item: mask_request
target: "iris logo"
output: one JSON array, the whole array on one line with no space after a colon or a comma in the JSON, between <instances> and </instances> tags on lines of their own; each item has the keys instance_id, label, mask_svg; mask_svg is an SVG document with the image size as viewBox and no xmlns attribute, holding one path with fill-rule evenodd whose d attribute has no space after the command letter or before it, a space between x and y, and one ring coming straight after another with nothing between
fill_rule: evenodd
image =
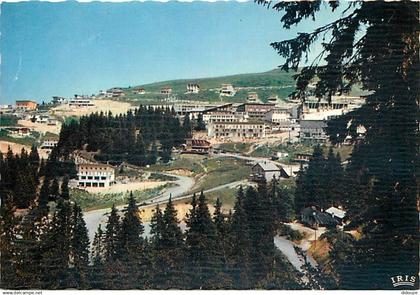
<instances>
[{"instance_id":1,"label":"iris logo","mask_svg":"<svg viewBox=\"0 0 420 295\"><path fill-rule=\"evenodd\" d=\"M416 281L416 276L402 275L397 276L391 277L391 280L394 287L405 286L409 286L413 287Z\"/></svg>"}]
</instances>

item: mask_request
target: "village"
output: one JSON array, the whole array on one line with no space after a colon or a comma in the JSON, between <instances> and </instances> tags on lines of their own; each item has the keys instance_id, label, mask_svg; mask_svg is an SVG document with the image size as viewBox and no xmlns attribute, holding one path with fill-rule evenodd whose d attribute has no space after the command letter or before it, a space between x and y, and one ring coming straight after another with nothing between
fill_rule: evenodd
<instances>
[{"instance_id":1,"label":"village","mask_svg":"<svg viewBox=\"0 0 420 295\"><path fill-rule=\"evenodd\" d=\"M148 166L141 169L125 163L115 166L94 160L94 155L85 151L75 151L71 157L77 168L77 176L68 182L73 198L85 205L87 225L91 241L98 224L104 224L111 203L121 207L130 192L135 192L145 222L149 222L156 204L165 204L170 196L175 203L179 219L183 221L190 205L184 201L202 190L214 201L216 197L224 199L224 212L231 211L237 188L241 186L255 186L262 181L276 179L285 187L292 186L299 171L308 165L312 155L312 146L329 144L326 129L328 121L361 106L363 102L362 97L342 96L333 96L331 102L317 99L310 92L304 102L284 99L273 95L262 100L257 92L249 91L245 102L227 102L229 98L234 96L239 89L230 84L222 84L217 91L221 99L220 103L189 100L177 100L170 86L162 87L157 95L162 100L145 106L155 109L170 107L182 123L186 118L194 122L201 121L205 128L193 131L192 136L178 149L173 150L172 160L169 164ZM122 100L128 91L140 97L148 92L144 87L130 89L114 88L89 96L76 94L73 98L53 97L50 103L39 104L30 100L16 101L15 105L0 106L1 118L14 123L1 125L1 151L4 155L10 145L17 154L22 147L30 148L30 144L37 145L41 157L46 159L58 142L61 125L71 119L97 112L123 113L137 108ZM297 245L305 251L317 251L316 244L317 231L319 236L329 227L343 227L346 213L343 208L332 206L324 211L311 207L306 208L296 220L287 224L291 229L301 233L301 240L293 241L277 236L275 242L289 249L285 254L299 270L303 259L291 246ZM184 86L186 95L200 93L200 86L196 83L189 83ZM343 149L351 151L351 147L344 144ZM362 127L358 132L364 132Z\"/></svg>"}]
</instances>

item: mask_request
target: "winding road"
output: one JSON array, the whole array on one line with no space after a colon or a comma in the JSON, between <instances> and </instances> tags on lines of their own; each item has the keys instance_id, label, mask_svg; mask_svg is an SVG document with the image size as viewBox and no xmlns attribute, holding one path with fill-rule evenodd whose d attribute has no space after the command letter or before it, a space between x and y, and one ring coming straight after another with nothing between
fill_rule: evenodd
<instances>
[{"instance_id":1,"label":"winding road","mask_svg":"<svg viewBox=\"0 0 420 295\"><path fill-rule=\"evenodd\" d=\"M141 206L155 205L163 203L166 203L170 196L174 200L179 200L187 198L191 198L192 194L188 194L194 185L196 181L191 177L183 176L166 173L161 173L170 176L178 178L173 183L177 186L173 186L166 189L160 194L143 202ZM103 209L93 210L84 212L84 218L88 230L89 238L92 243L94 236L99 224L104 225L106 222L108 213L110 212L111 208L105 208ZM215 187L204 191L206 193L221 190L227 188L235 188L247 182L246 180L240 180ZM121 211L126 205L121 205L116 208ZM148 224L145 223L145 234L147 234Z\"/></svg>"}]
</instances>

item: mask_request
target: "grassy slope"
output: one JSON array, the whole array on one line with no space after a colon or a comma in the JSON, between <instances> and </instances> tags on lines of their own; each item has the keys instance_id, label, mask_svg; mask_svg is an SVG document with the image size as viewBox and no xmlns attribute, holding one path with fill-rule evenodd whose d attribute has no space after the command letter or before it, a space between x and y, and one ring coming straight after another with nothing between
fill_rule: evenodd
<instances>
[{"instance_id":1,"label":"grassy slope","mask_svg":"<svg viewBox=\"0 0 420 295\"><path fill-rule=\"evenodd\" d=\"M134 103L147 102L156 102L160 101L165 97L159 94L161 88L167 86L172 88L178 99L209 101L221 101L217 90L222 83L229 83L237 87L263 87L267 86L272 87L281 87L283 88L250 90L257 92L264 102L271 94L276 94L281 98L285 98L294 90L293 72L288 73L277 69L266 72L234 75L221 77L190 79L186 79L165 81L136 86L145 88L148 93L143 95L137 95L132 93L132 87L123 89L127 95L121 99L126 100L130 100ZM233 97L224 97L223 101L235 102L244 101L249 90L241 90ZM186 84L191 82L198 83L201 89L200 94L185 94L186 88Z\"/></svg>"}]
</instances>

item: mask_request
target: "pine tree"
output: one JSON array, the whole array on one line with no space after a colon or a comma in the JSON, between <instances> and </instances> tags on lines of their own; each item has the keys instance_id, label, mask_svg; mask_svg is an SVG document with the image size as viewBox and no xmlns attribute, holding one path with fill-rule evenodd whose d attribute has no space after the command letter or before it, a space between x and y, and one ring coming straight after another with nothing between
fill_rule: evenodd
<instances>
[{"instance_id":1,"label":"pine tree","mask_svg":"<svg viewBox=\"0 0 420 295\"><path fill-rule=\"evenodd\" d=\"M116 209L115 205L113 205L110 212L107 223L106 228L104 241L105 261L107 262L111 262L116 259L119 253L119 247L120 225L120 219L118 214L118 210Z\"/></svg>"},{"instance_id":2,"label":"pine tree","mask_svg":"<svg viewBox=\"0 0 420 295\"><path fill-rule=\"evenodd\" d=\"M16 276L16 270L17 258L15 254L16 252L16 233L15 233L17 222L16 218L14 216L14 210L10 196L4 200L1 205L0 212L0 249L1 253L0 260L1 270L2 274L0 278L0 282L1 288L6 289L18 288L19 284L18 280Z\"/></svg>"},{"instance_id":3,"label":"pine tree","mask_svg":"<svg viewBox=\"0 0 420 295\"><path fill-rule=\"evenodd\" d=\"M186 234L187 257L190 271L192 275L191 278L191 288L196 289L203 289L215 288L215 272L220 271L216 268L221 266L215 261L221 258L214 256L216 248L215 240L216 236L215 227L211 218L204 194L201 192L197 205L193 207L191 212L190 210L190 220L186 223L190 226Z\"/></svg>"},{"instance_id":4,"label":"pine tree","mask_svg":"<svg viewBox=\"0 0 420 295\"><path fill-rule=\"evenodd\" d=\"M73 205L72 220L72 225L71 246L70 253L74 270L75 283L76 288L80 288L85 289L89 286L87 277L88 273L89 255L89 239L86 224L84 220L81 208L76 204Z\"/></svg>"},{"instance_id":5,"label":"pine tree","mask_svg":"<svg viewBox=\"0 0 420 295\"><path fill-rule=\"evenodd\" d=\"M250 280L252 276L251 271L251 265L252 245L248 223L248 219L244 207L244 201L245 197L242 185L238 191L234 207L230 229L231 235L229 236L232 246L231 251L229 256L230 258L231 271L233 280L233 289L249 289L252 285Z\"/></svg>"},{"instance_id":6,"label":"pine tree","mask_svg":"<svg viewBox=\"0 0 420 295\"><path fill-rule=\"evenodd\" d=\"M60 196L65 200L69 200L70 199L69 184L69 177L66 175L63 179L62 183L61 184L61 192Z\"/></svg>"},{"instance_id":7,"label":"pine tree","mask_svg":"<svg viewBox=\"0 0 420 295\"><path fill-rule=\"evenodd\" d=\"M124 264L126 272L126 277L122 279L126 281L129 288L144 288L144 278L146 270L143 265L144 259L143 255L144 243L142 236L144 232L144 228L140 217L138 207L131 191L129 198L128 205L122 222L119 240L120 245L118 249L122 252L118 255Z\"/></svg>"},{"instance_id":8,"label":"pine tree","mask_svg":"<svg viewBox=\"0 0 420 295\"><path fill-rule=\"evenodd\" d=\"M155 214L154 232L153 240L157 243L154 246L155 250L152 259L153 268L151 280L152 287L160 289L175 288L185 288L184 282L183 265L184 258L183 257L184 245L182 232L179 226L179 222L177 218L177 213L170 197L160 221L158 213ZM161 230L160 234L158 230Z\"/></svg>"},{"instance_id":9,"label":"pine tree","mask_svg":"<svg viewBox=\"0 0 420 295\"><path fill-rule=\"evenodd\" d=\"M50 194L50 199L52 200L56 200L59 195L60 197L60 188L58 178L54 178L52 182L49 190Z\"/></svg>"},{"instance_id":10,"label":"pine tree","mask_svg":"<svg viewBox=\"0 0 420 295\"><path fill-rule=\"evenodd\" d=\"M43 249L41 265L42 270L41 283L42 288L51 289L60 289L69 287L69 274L70 256L71 234L71 209L68 202L58 201L57 210L54 215L49 229L42 237L42 249Z\"/></svg>"},{"instance_id":11,"label":"pine tree","mask_svg":"<svg viewBox=\"0 0 420 295\"><path fill-rule=\"evenodd\" d=\"M397 273L417 274L419 270L418 260L419 256L416 171L418 154L418 100L419 86L417 76L419 66L418 51L418 5L410 1L389 2L381 1L368 2L360 1L344 4L343 0L328 3L332 11L343 5L347 6L342 15L337 19L317 28L312 32L301 34L294 38L280 42L273 42L272 46L285 58L284 70L298 70L295 97L303 98L308 84L316 78L315 96L329 98L337 93L348 93L352 87L358 84L369 93L363 106L333 120L328 125L327 131L333 144L341 143L349 134L356 146L349 160L355 179L346 179L346 183L353 183L351 190L358 192L364 187L366 193L355 195L352 202L354 209L359 211L359 220L352 220L363 224L362 239L355 244L356 262L351 274L356 278L353 288L370 289L384 288L384 282ZM279 2L272 6L275 10L284 11L282 18L283 26L287 29L309 17L316 18L322 6L320 2L305 3ZM322 44L321 58L302 68L299 63L316 41L327 35L334 36ZM366 133L358 138L357 126L364 126ZM261 0L264 5L271 3ZM380 241L387 241L386 246Z\"/></svg>"}]
</instances>

